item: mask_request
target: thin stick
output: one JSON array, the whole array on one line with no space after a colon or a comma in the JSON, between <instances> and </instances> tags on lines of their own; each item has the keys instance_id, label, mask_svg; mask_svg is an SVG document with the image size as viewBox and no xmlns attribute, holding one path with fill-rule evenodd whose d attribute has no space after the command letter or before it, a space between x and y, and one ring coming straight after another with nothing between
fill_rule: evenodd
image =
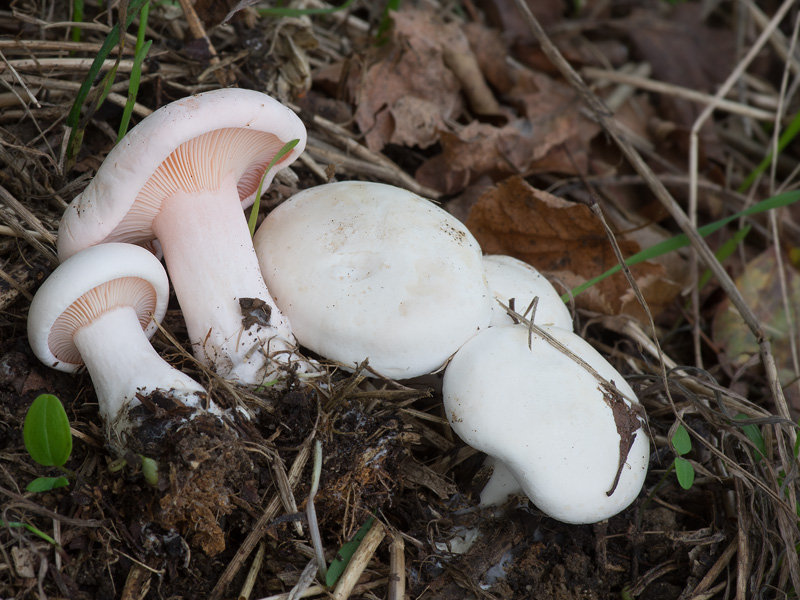
<instances>
[{"instance_id":1,"label":"thin stick","mask_svg":"<svg viewBox=\"0 0 800 600\"><path fill-rule=\"evenodd\" d=\"M716 107L727 112L744 116L757 120L766 121L773 121L776 113L722 98L718 101L711 95L672 84L618 71L605 70L594 67L584 67L580 73L588 79L601 80L629 85L642 89L685 99L707 105L716 103Z\"/></svg>"},{"instance_id":2,"label":"thin stick","mask_svg":"<svg viewBox=\"0 0 800 600\"><path fill-rule=\"evenodd\" d=\"M266 544L262 541L261 541L257 552L238 597L238 600L248 600L251 594L264 559Z\"/></svg>"},{"instance_id":3,"label":"thin stick","mask_svg":"<svg viewBox=\"0 0 800 600\"><path fill-rule=\"evenodd\" d=\"M364 538L345 569L334 590L332 597L335 600L346 600L350 595L378 546L386 534L384 526L376 519Z\"/></svg>"},{"instance_id":4,"label":"thin stick","mask_svg":"<svg viewBox=\"0 0 800 600\"><path fill-rule=\"evenodd\" d=\"M405 555L404 551L405 543L402 537L398 532L394 531L391 536L392 540L390 544L390 572L388 596L388 600L405 600L406 577L405 572Z\"/></svg>"}]
</instances>

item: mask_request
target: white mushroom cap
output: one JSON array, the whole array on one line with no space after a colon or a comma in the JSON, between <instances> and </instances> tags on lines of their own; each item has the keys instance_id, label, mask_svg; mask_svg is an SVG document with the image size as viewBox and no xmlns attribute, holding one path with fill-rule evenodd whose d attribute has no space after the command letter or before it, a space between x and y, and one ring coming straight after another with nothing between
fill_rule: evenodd
<instances>
[{"instance_id":1,"label":"white mushroom cap","mask_svg":"<svg viewBox=\"0 0 800 600\"><path fill-rule=\"evenodd\" d=\"M603 520L621 511L635 499L644 483L649 457L649 444L634 393L621 376L596 350L574 333L560 328L544 326L543 330L579 357L619 391L604 389L592 373L556 348L534 331L528 349L528 329L521 325L490 327L476 335L457 352L446 369L443 386L444 403L448 419L456 433L467 443L504 463L526 494L541 511L566 523L591 523Z\"/></svg>"},{"instance_id":2,"label":"white mushroom cap","mask_svg":"<svg viewBox=\"0 0 800 600\"><path fill-rule=\"evenodd\" d=\"M433 203L406 190L383 184L358 182L338 182L303 190L279 206L265 219L253 239L264 277L277 305L287 315L299 342L317 353L351 368L368 358L370 367L385 376L402 380L435 371L471 336L488 325L493 301L482 271L480 246L464 225Z\"/></svg>"},{"instance_id":3,"label":"white mushroom cap","mask_svg":"<svg viewBox=\"0 0 800 600\"><path fill-rule=\"evenodd\" d=\"M265 191L277 172L292 163L303 151L306 141L306 128L293 111L268 95L253 90L224 88L183 98L161 107L135 126L109 153L90 184L66 209L59 228L58 253L62 261L80 250L99 243L112 242L142 243L155 238L151 221L159 214L162 202L177 189L189 191L215 189L228 173L233 173L242 207L246 208L253 203L260 180L268 163L287 142L299 138L299 143L268 173L263 186Z\"/></svg>"},{"instance_id":4,"label":"white mushroom cap","mask_svg":"<svg viewBox=\"0 0 800 600\"><path fill-rule=\"evenodd\" d=\"M159 391L182 401L187 407L202 408L205 403L205 391L202 386L164 361L150 345L149 338L157 328L156 322L165 314L168 298L168 280L162 265L150 252L140 247L127 244L112 243L88 248L64 261L39 288L31 304L28 317L28 338L35 355L48 366L72 373L85 364L96 389L100 412L106 424L108 439L119 450L134 424L128 416L129 409L141 404L136 395Z\"/></svg>"},{"instance_id":5,"label":"white mushroom cap","mask_svg":"<svg viewBox=\"0 0 800 600\"><path fill-rule=\"evenodd\" d=\"M573 329L572 316L558 293L549 281L534 267L514 257L503 255L486 255L483 259L484 271L490 287L495 298L507 306L512 298L516 301L514 309L518 314L523 314L535 297L539 297L534 322L538 325L552 325L569 330ZM513 324L513 320L498 303L492 307L492 326Z\"/></svg>"},{"instance_id":6,"label":"white mushroom cap","mask_svg":"<svg viewBox=\"0 0 800 600\"><path fill-rule=\"evenodd\" d=\"M169 294L167 274L157 259L144 249L126 244L109 244L90 248L61 264L41 285L30 306L28 317L28 332L29 342L36 356L45 364L57 370L75 373L85 365L73 339L74 333L96 316L116 307L129 306L134 309L145 337L150 338L155 332L167 309Z\"/></svg>"},{"instance_id":7,"label":"white mushroom cap","mask_svg":"<svg viewBox=\"0 0 800 600\"><path fill-rule=\"evenodd\" d=\"M300 142L268 172L264 183L268 185L277 171L291 163L303 150L306 138L305 126L291 110L264 94L250 90L228 88L187 97L160 108L137 125L113 148L84 192L72 201L61 220L58 239L59 256L63 259L84 248L100 243L119 242L143 243L157 236L183 313L195 357L224 377L248 384L259 384L277 377L279 368L296 360L290 325L273 303L260 272L242 207L251 204L265 169L286 143L296 138Z\"/></svg>"}]
</instances>

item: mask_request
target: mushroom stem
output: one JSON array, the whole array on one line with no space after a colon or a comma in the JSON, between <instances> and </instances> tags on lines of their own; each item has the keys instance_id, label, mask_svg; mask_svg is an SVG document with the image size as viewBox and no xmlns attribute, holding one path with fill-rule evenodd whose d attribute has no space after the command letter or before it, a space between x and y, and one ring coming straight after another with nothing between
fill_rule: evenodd
<instances>
[{"instance_id":1,"label":"mushroom stem","mask_svg":"<svg viewBox=\"0 0 800 600\"><path fill-rule=\"evenodd\" d=\"M288 320L275 305L264 282L241 207L235 178L233 172L224 178L219 189L174 193L163 204L160 212L153 222L153 231L161 243L168 270L183 313L194 355L205 364L214 367L221 376L247 384L261 384L277 375L278 367L273 362L287 364L298 357L293 355L295 343Z\"/></svg>"},{"instance_id":2,"label":"mushroom stem","mask_svg":"<svg viewBox=\"0 0 800 600\"><path fill-rule=\"evenodd\" d=\"M130 307L125 306L109 310L75 332L72 338L92 378L98 399L100 412L108 429L115 434L109 440L124 439L123 434L130 430L132 423L126 416L130 409L141 404L137 397L137 393L148 395L158 390L181 400L185 405L200 409L205 390L197 382L165 362L152 347L143 331L135 310Z\"/></svg>"}]
</instances>

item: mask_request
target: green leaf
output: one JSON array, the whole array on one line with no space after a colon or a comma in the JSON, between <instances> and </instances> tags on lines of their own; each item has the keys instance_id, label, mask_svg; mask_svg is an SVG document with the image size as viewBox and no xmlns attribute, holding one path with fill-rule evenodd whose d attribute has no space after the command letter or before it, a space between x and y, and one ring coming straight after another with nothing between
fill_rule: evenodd
<instances>
[{"instance_id":1,"label":"green leaf","mask_svg":"<svg viewBox=\"0 0 800 600\"><path fill-rule=\"evenodd\" d=\"M674 462L675 468L676 476L681 487L686 490L690 489L692 487L695 477L695 472L693 467L689 461L680 457L676 457Z\"/></svg>"},{"instance_id":2,"label":"green leaf","mask_svg":"<svg viewBox=\"0 0 800 600\"><path fill-rule=\"evenodd\" d=\"M251 237L254 236L260 204L263 183L267 175L272 168L299 143L299 139L293 139L285 144L273 158L268 165L262 177L255 195L255 200L251 210L248 225Z\"/></svg>"},{"instance_id":3,"label":"green leaf","mask_svg":"<svg viewBox=\"0 0 800 600\"><path fill-rule=\"evenodd\" d=\"M672 444L676 452L679 456L684 455L690 452L692 447L691 439L687 431L682 424L678 426L672 438Z\"/></svg>"},{"instance_id":4,"label":"green leaf","mask_svg":"<svg viewBox=\"0 0 800 600\"><path fill-rule=\"evenodd\" d=\"M27 492L38 493L54 490L69 485L69 481L67 477L63 476L57 477L43 477L37 478L30 482L26 488Z\"/></svg>"},{"instance_id":5,"label":"green leaf","mask_svg":"<svg viewBox=\"0 0 800 600\"><path fill-rule=\"evenodd\" d=\"M758 426L751 424L746 425L739 425L745 435L756 447L755 457L756 461L763 459L766 454L766 446L765 441ZM737 420L745 420L749 418L746 414L741 413L733 417Z\"/></svg>"},{"instance_id":6,"label":"green leaf","mask_svg":"<svg viewBox=\"0 0 800 600\"><path fill-rule=\"evenodd\" d=\"M56 396L48 394L42 394L34 400L26 416L23 428L23 435L25 447L33 459L38 463L44 466L62 466L69 458L72 448L72 439L68 417L60 401Z\"/></svg>"},{"instance_id":7,"label":"green leaf","mask_svg":"<svg viewBox=\"0 0 800 600\"><path fill-rule=\"evenodd\" d=\"M351 540L345 543L339 550L331 563L326 576L326 584L329 588L336 584L356 550L374 522L374 517L370 517L361 527L356 533Z\"/></svg>"}]
</instances>

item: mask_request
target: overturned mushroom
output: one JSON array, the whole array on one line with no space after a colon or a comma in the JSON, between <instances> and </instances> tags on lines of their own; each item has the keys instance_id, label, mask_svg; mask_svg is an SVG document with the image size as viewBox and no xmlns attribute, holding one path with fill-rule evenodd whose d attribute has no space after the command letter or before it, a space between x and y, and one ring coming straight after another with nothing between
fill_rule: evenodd
<instances>
[{"instance_id":1,"label":"overturned mushroom","mask_svg":"<svg viewBox=\"0 0 800 600\"><path fill-rule=\"evenodd\" d=\"M142 243L157 237L183 313L195 356L223 376L244 383L258 384L275 377L279 368L295 361L294 341L288 321L275 306L262 278L242 210L252 202L267 165L290 140L300 140L267 174L264 183L267 187L277 171L293 162L304 148L307 133L300 119L289 109L268 96L255 91L229 88L198 94L166 105L139 123L109 154L86 189L67 207L58 233L58 252L62 260L91 245L112 242Z\"/></svg>"},{"instance_id":2,"label":"overturned mushroom","mask_svg":"<svg viewBox=\"0 0 800 600\"><path fill-rule=\"evenodd\" d=\"M352 181L322 185L297 193L268 215L253 238L262 272L277 305L288 317L300 344L351 369L368 358L370 367L382 375L400 380L436 371L471 335L488 326L493 302L481 265L481 251L475 239L459 221L429 201L403 189L387 185Z\"/></svg>"},{"instance_id":3,"label":"overturned mushroom","mask_svg":"<svg viewBox=\"0 0 800 600\"><path fill-rule=\"evenodd\" d=\"M490 327L469 340L455 355L445 370L443 391L446 414L455 432L468 444L500 461L538 508L550 516L566 523L591 523L603 520L621 511L636 498L644 482L649 458L649 442L643 428L643 412L632 390L617 371L583 339L571 332L557 327L544 326L540 329L570 352L572 357L533 330L528 347L529 329L522 325ZM503 500L496 480L486 495L486 501ZM514 488L512 480L508 492Z\"/></svg>"},{"instance_id":4,"label":"overturned mushroom","mask_svg":"<svg viewBox=\"0 0 800 600\"><path fill-rule=\"evenodd\" d=\"M64 261L39 288L31 304L28 319L28 338L35 355L46 365L65 372L75 372L85 366L91 375L109 442L117 454L123 454L129 438L135 431L140 421L133 411L146 399L156 395L180 407L183 418L206 410L209 400L203 387L191 378L168 364L158 355L149 342L166 310L168 299L168 278L159 261L146 250L132 245L115 243L89 248ZM219 411L211 404L211 411Z\"/></svg>"}]
</instances>

